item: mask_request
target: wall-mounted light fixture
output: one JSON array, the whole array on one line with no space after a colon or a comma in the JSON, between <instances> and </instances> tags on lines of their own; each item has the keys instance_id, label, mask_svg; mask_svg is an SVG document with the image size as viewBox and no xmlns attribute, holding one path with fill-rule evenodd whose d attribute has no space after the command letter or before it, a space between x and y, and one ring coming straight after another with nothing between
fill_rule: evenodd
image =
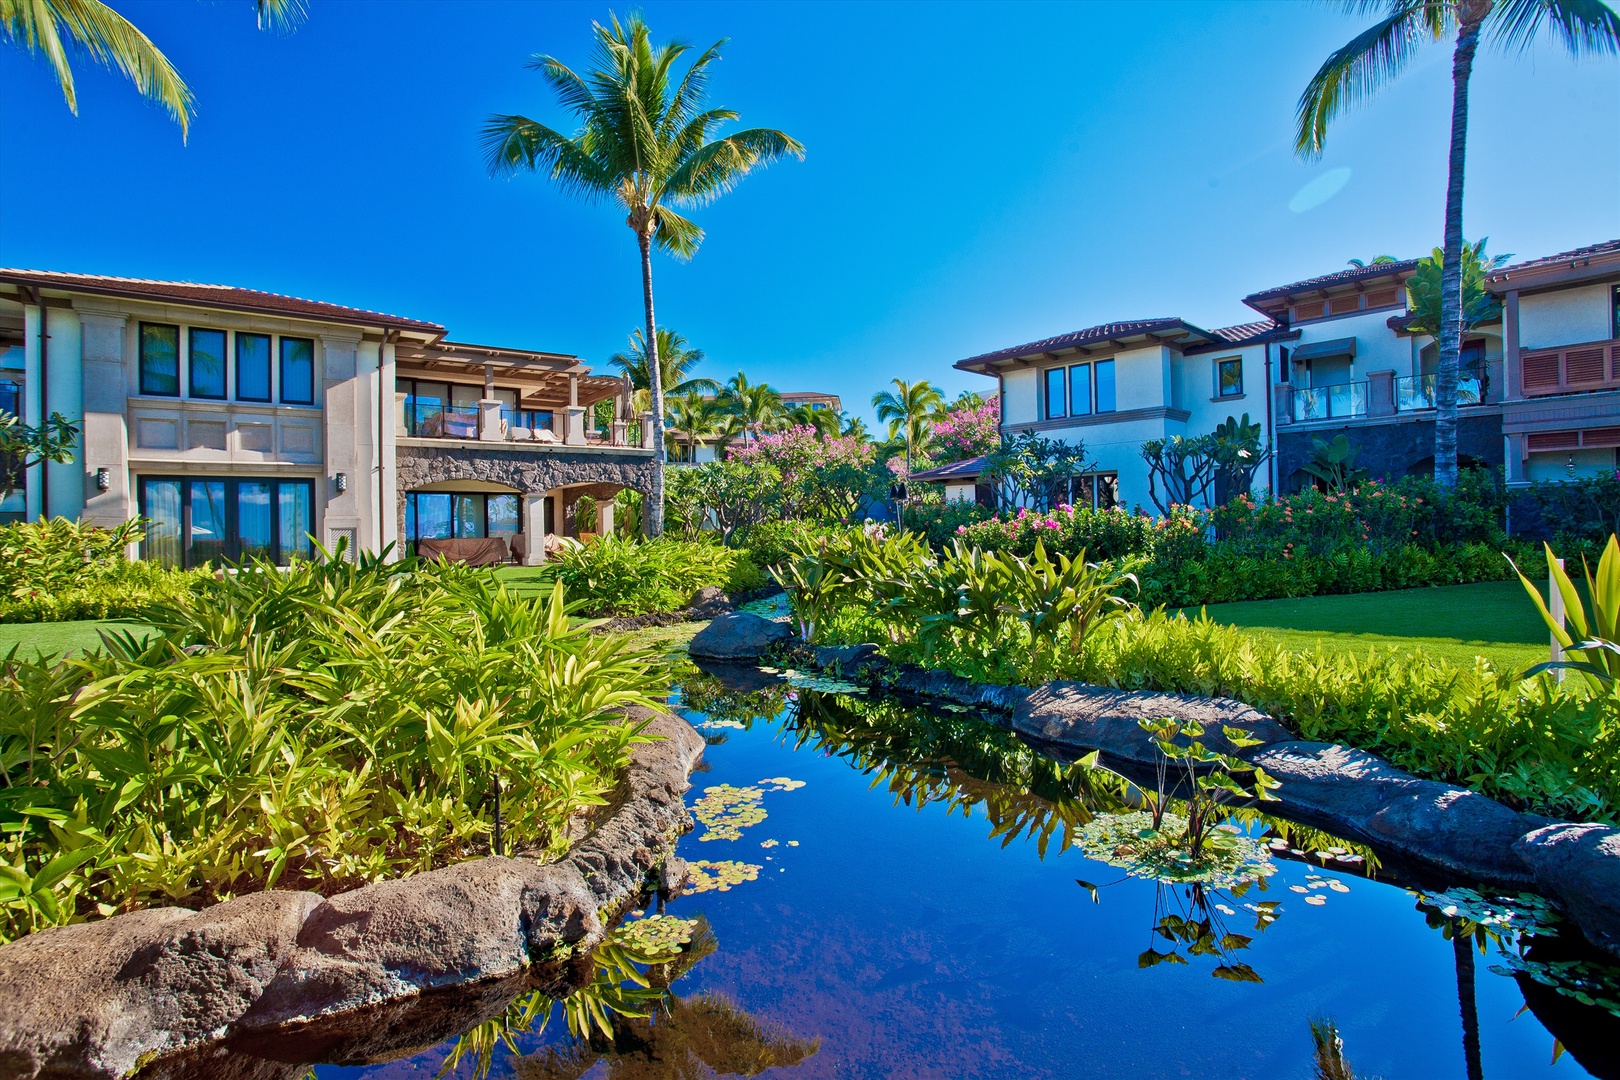
<instances>
[{"instance_id":1,"label":"wall-mounted light fixture","mask_svg":"<svg viewBox=\"0 0 1620 1080\"><path fill-rule=\"evenodd\" d=\"M1577 470L1577 465L1572 453L1568 457L1566 468L1568 474L1571 478L1575 477Z\"/></svg>"},{"instance_id":2,"label":"wall-mounted light fixture","mask_svg":"<svg viewBox=\"0 0 1620 1080\"><path fill-rule=\"evenodd\" d=\"M97 490L104 492L110 489L111 483L111 479L110 470L105 467L99 467L96 471L95 481Z\"/></svg>"},{"instance_id":3,"label":"wall-mounted light fixture","mask_svg":"<svg viewBox=\"0 0 1620 1080\"><path fill-rule=\"evenodd\" d=\"M348 478L346 473L342 472L335 473L335 485L336 491L340 494L346 492L348 485Z\"/></svg>"}]
</instances>

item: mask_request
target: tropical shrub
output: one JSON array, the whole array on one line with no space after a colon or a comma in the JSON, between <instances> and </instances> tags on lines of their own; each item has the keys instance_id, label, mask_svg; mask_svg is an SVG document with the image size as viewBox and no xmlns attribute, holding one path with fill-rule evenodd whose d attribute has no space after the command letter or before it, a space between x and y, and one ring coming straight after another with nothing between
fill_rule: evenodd
<instances>
[{"instance_id":1,"label":"tropical shrub","mask_svg":"<svg viewBox=\"0 0 1620 1080\"><path fill-rule=\"evenodd\" d=\"M989 519L993 512L973 501L963 500L947 502L940 494L929 492L917 497L915 490L913 499L906 503L903 518L906 529L919 534L930 547L937 550L948 548L964 528Z\"/></svg>"},{"instance_id":2,"label":"tropical shrub","mask_svg":"<svg viewBox=\"0 0 1620 1080\"><path fill-rule=\"evenodd\" d=\"M776 495L776 513L788 519L807 519L827 523L851 520L869 501L883 497L888 481L874 467L875 447L856 436L826 436L807 426L797 426L761 436L729 451L727 460L744 467L769 466L776 474L780 485Z\"/></svg>"},{"instance_id":3,"label":"tropical shrub","mask_svg":"<svg viewBox=\"0 0 1620 1080\"><path fill-rule=\"evenodd\" d=\"M260 563L207 584L170 608L148 614L160 633L147 641L114 636L104 652L53 663L7 656L0 671L0 938L156 903L194 906L278 885L331 892L484 854L491 848L497 784L507 848L545 854L566 849L570 817L604 801L640 732L618 710L652 701L662 688L649 658L618 640L572 626L561 585L540 605L513 595L482 571L442 563L388 562L363 554L355 565L337 559L281 570Z\"/></svg>"},{"instance_id":4,"label":"tropical shrub","mask_svg":"<svg viewBox=\"0 0 1620 1080\"><path fill-rule=\"evenodd\" d=\"M746 556L709 539L685 540L667 537L654 540L635 537L605 536L590 544L566 549L556 559L555 577L590 615L630 615L676 611L686 607L695 591L714 585L725 589L758 587L764 576Z\"/></svg>"},{"instance_id":5,"label":"tropical shrub","mask_svg":"<svg viewBox=\"0 0 1620 1080\"><path fill-rule=\"evenodd\" d=\"M132 520L112 530L59 518L0 526L0 622L32 622L90 619L142 617L156 605L176 602L209 576L209 571L173 571L151 563L129 560L124 552L143 538L143 527Z\"/></svg>"},{"instance_id":6,"label":"tropical shrub","mask_svg":"<svg viewBox=\"0 0 1620 1080\"><path fill-rule=\"evenodd\" d=\"M934 462L945 464L969 459L991 453L1001 444L999 396L993 395L983 400L969 399L947 410L933 425L929 456Z\"/></svg>"},{"instance_id":7,"label":"tropical shrub","mask_svg":"<svg viewBox=\"0 0 1620 1080\"><path fill-rule=\"evenodd\" d=\"M1536 586L1520 573L1519 578L1544 621L1565 652L1566 659L1537 666L1532 672L1553 669L1574 669L1586 676L1599 694L1620 682L1620 539L1611 534L1598 563L1596 574L1583 562L1586 595L1592 599L1592 610L1589 617L1581 595L1549 545L1545 547L1549 579L1556 587L1565 609L1565 620L1554 619Z\"/></svg>"}]
</instances>

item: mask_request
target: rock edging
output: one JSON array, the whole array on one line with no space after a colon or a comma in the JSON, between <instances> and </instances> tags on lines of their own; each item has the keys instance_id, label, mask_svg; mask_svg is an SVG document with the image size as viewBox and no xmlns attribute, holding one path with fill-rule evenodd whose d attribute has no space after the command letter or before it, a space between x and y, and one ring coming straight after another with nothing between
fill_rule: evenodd
<instances>
[{"instance_id":1,"label":"rock edging","mask_svg":"<svg viewBox=\"0 0 1620 1080\"><path fill-rule=\"evenodd\" d=\"M1280 781L1275 806L1282 815L1373 846L1430 873L1513 890L1533 888L1559 901L1592 943L1620 958L1620 830L1604 824L1557 822L1520 812L1472 790L1407 774L1376 755L1347 746L1300 740L1275 718L1237 700L1170 693L1125 690L1058 681L1034 687L984 685L951 674L888 661L874 644L814 648L814 665L841 677L994 712L1014 731L1069 752L1099 751L1103 758L1127 769L1155 767L1161 755L1137 721L1170 716L1196 721L1206 727L1205 745L1257 764ZM1223 724L1245 728L1261 745L1238 750L1218 734Z\"/></svg>"},{"instance_id":2,"label":"rock edging","mask_svg":"<svg viewBox=\"0 0 1620 1080\"><path fill-rule=\"evenodd\" d=\"M562 861L552 864L491 856L325 898L311 892L273 891L244 896L202 910L155 908L36 933L0 947L0 1076L125 1077L152 1061L235 1037L261 1038L439 989L513 977L535 963L594 948L605 934L604 922L642 892L692 821L683 798L705 743L691 725L669 713L634 707L626 712L660 740L635 746L613 810Z\"/></svg>"}]
</instances>

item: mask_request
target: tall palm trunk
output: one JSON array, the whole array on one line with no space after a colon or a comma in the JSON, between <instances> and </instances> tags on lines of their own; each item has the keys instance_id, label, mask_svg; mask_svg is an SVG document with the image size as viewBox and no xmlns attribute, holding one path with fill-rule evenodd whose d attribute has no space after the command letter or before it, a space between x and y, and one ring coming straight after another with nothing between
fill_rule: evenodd
<instances>
[{"instance_id":1,"label":"tall palm trunk","mask_svg":"<svg viewBox=\"0 0 1620 1080\"><path fill-rule=\"evenodd\" d=\"M1458 480L1457 433L1462 297L1463 204L1469 81L1482 23L1491 8L1490 0L1462 0L1458 36L1453 59L1453 97L1443 247L1441 319L1436 393L1437 399L1434 452L1434 479L1442 489L1452 489Z\"/></svg>"},{"instance_id":2,"label":"tall palm trunk","mask_svg":"<svg viewBox=\"0 0 1620 1080\"><path fill-rule=\"evenodd\" d=\"M1459 1005L1462 1020L1466 1075L1469 1080L1483 1080L1483 1076L1475 986L1475 960L1473 950L1473 936L1457 930L1452 939L1455 960Z\"/></svg>"},{"instance_id":3,"label":"tall palm trunk","mask_svg":"<svg viewBox=\"0 0 1620 1080\"><path fill-rule=\"evenodd\" d=\"M664 523L664 402L660 362L655 325L654 302L650 253L651 234L637 230L641 259L645 314L649 389L651 400L652 445L654 452L651 491L647 500L647 511L643 514L645 534L651 537L662 536Z\"/></svg>"}]
</instances>

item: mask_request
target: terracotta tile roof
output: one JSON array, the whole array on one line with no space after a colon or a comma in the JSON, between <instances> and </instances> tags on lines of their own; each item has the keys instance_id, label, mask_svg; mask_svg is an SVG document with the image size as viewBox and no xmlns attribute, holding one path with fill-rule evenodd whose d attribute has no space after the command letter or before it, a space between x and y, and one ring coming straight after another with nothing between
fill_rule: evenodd
<instances>
[{"instance_id":1,"label":"terracotta tile roof","mask_svg":"<svg viewBox=\"0 0 1620 1080\"><path fill-rule=\"evenodd\" d=\"M318 319L351 324L443 334L444 328L436 324L393 315L233 286L67 273L55 271L0 268L0 282L113 296Z\"/></svg>"},{"instance_id":2,"label":"terracotta tile roof","mask_svg":"<svg viewBox=\"0 0 1620 1080\"><path fill-rule=\"evenodd\" d=\"M974 479L983 472L986 456L980 456L952 463L932 469L911 474L911 481L941 481L953 479Z\"/></svg>"},{"instance_id":3,"label":"terracotta tile roof","mask_svg":"<svg viewBox=\"0 0 1620 1080\"><path fill-rule=\"evenodd\" d=\"M1334 273L1308 279L1250 294L1244 298L1244 303L1252 306L1258 302L1284 297L1302 291L1323 289L1391 274L1407 274L1415 270L1419 260L1412 259L1357 268L1351 267Z\"/></svg>"},{"instance_id":4,"label":"terracotta tile roof","mask_svg":"<svg viewBox=\"0 0 1620 1080\"><path fill-rule=\"evenodd\" d=\"M1585 246L1555 254L1507 266L1489 275L1489 280L1497 280L1512 274L1526 270L1552 267L1567 263L1579 262L1605 256L1620 255L1620 239Z\"/></svg>"},{"instance_id":5,"label":"terracotta tile roof","mask_svg":"<svg viewBox=\"0 0 1620 1080\"><path fill-rule=\"evenodd\" d=\"M1022 357L1151 333L1175 331L1207 338L1209 333L1176 317L1157 318L1107 323L1066 334L976 356L957 362L954 367L971 370L1000 360Z\"/></svg>"},{"instance_id":6,"label":"terracotta tile roof","mask_svg":"<svg viewBox=\"0 0 1620 1080\"><path fill-rule=\"evenodd\" d=\"M1259 338L1274 331L1282 329L1281 325L1272 319L1266 319L1233 326L1213 329L1209 333L1228 343L1240 343Z\"/></svg>"}]
</instances>

